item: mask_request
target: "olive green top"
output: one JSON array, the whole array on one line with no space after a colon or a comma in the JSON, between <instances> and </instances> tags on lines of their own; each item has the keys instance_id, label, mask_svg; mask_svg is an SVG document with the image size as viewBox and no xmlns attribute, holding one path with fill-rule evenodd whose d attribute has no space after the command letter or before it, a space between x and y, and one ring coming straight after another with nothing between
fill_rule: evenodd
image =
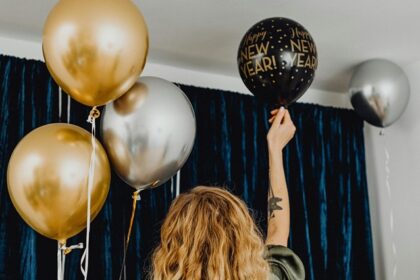
<instances>
[{"instance_id":1,"label":"olive green top","mask_svg":"<svg viewBox=\"0 0 420 280\"><path fill-rule=\"evenodd\" d=\"M296 254L290 249L286 247L279 245L267 245L266 248L265 258L268 262L270 266L271 271L269 279L272 280L296 280L305 279L305 270L302 262Z\"/></svg>"}]
</instances>

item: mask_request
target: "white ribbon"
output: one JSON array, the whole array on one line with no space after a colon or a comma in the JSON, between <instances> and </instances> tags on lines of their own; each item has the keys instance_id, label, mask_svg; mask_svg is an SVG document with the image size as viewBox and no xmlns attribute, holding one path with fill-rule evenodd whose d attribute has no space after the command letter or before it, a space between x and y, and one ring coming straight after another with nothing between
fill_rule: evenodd
<instances>
[{"instance_id":1,"label":"white ribbon","mask_svg":"<svg viewBox=\"0 0 420 280\"><path fill-rule=\"evenodd\" d=\"M65 265L65 256L61 248L61 245L59 241L57 244L57 280L62 280L64 279ZM61 122L62 112L62 91L61 87L58 87L58 92L59 90L58 97L58 117Z\"/></svg>"},{"instance_id":2,"label":"white ribbon","mask_svg":"<svg viewBox=\"0 0 420 280\"><path fill-rule=\"evenodd\" d=\"M62 91L61 87L57 88L59 89L58 107L58 116L60 121L61 121L62 113Z\"/></svg>"},{"instance_id":3,"label":"white ribbon","mask_svg":"<svg viewBox=\"0 0 420 280\"><path fill-rule=\"evenodd\" d=\"M178 170L177 174L176 175L176 197L178 197L180 193L180 184L181 174L181 170Z\"/></svg>"},{"instance_id":4,"label":"white ribbon","mask_svg":"<svg viewBox=\"0 0 420 280\"><path fill-rule=\"evenodd\" d=\"M81 243L67 247L65 243L63 244L59 242L58 241L57 258L57 279L60 280L64 280L65 270L65 265L66 255L75 249L83 249L83 243ZM63 88L59 87L58 110L58 115L60 122L62 119L62 95L63 97L62 89ZM67 95L67 96L67 123L70 123L71 99L69 95ZM94 131L94 122L92 130ZM90 207L88 207L88 212L90 211ZM88 195L88 200L89 198L90 192ZM90 219L90 212L88 216ZM93 150L93 154L94 156L94 152ZM89 175L90 177L90 172Z\"/></svg>"},{"instance_id":5,"label":"white ribbon","mask_svg":"<svg viewBox=\"0 0 420 280\"><path fill-rule=\"evenodd\" d=\"M389 224L391 235L391 245L393 257L392 271L392 275L393 279L397 279L397 273L398 269L397 260L397 248L395 240L394 227L394 217L393 204L391 188L390 181L390 177L391 171L389 166L390 160L390 154L387 148L386 135L385 137L384 129L380 130L380 135L384 137L384 143L385 165L385 184L387 192L389 204L390 204L389 220Z\"/></svg>"},{"instance_id":6,"label":"white ribbon","mask_svg":"<svg viewBox=\"0 0 420 280\"><path fill-rule=\"evenodd\" d=\"M64 280L65 264L65 255L63 251L59 242L58 241L57 258L57 280Z\"/></svg>"},{"instance_id":7,"label":"white ribbon","mask_svg":"<svg viewBox=\"0 0 420 280\"><path fill-rule=\"evenodd\" d=\"M171 197L173 200L174 196L174 177L175 176L171 177L171 186L170 188L171 192Z\"/></svg>"},{"instance_id":8,"label":"white ribbon","mask_svg":"<svg viewBox=\"0 0 420 280\"><path fill-rule=\"evenodd\" d=\"M96 131L95 119L96 119L95 113L99 113L98 112L95 106L91 111L89 116L87 122L91 123L91 138L92 150L90 163L89 167L88 182L87 209L87 217L86 236L86 240L85 242L86 246L81 259L80 265L81 271L83 275L85 280L87 279L89 262L89 250L90 234L91 212L91 191L93 186L93 182L95 170L96 156L96 143L95 139Z\"/></svg>"},{"instance_id":9,"label":"white ribbon","mask_svg":"<svg viewBox=\"0 0 420 280\"><path fill-rule=\"evenodd\" d=\"M70 119L71 103L71 99L70 95L67 95L67 123L70 123Z\"/></svg>"},{"instance_id":10,"label":"white ribbon","mask_svg":"<svg viewBox=\"0 0 420 280\"><path fill-rule=\"evenodd\" d=\"M72 250L77 249L83 249L83 243L81 243L67 247L65 244L66 243L62 244L58 241L57 256L57 279L60 280L64 280L65 270L65 263L66 255L70 253Z\"/></svg>"}]
</instances>

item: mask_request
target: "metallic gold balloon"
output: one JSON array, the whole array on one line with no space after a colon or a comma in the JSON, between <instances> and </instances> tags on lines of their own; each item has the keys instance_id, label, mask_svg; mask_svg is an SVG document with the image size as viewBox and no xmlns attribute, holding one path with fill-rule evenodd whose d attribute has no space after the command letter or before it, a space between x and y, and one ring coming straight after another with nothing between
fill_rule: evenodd
<instances>
[{"instance_id":1,"label":"metallic gold balloon","mask_svg":"<svg viewBox=\"0 0 420 280\"><path fill-rule=\"evenodd\" d=\"M94 106L103 105L119 97L131 88L144 68L148 49L148 33L146 24L140 11L130 0L61 0L51 11L45 23L43 35L43 53L47 67L56 82L69 94L76 100L88 106Z\"/></svg>"},{"instance_id":2,"label":"metallic gold balloon","mask_svg":"<svg viewBox=\"0 0 420 280\"><path fill-rule=\"evenodd\" d=\"M86 227L87 194L89 166L92 149L91 140L91 134L77 126L60 123L56 123L40 127L26 135L19 143L12 154L8 165L7 176L8 190L13 203L19 214L34 230L45 236L63 243L66 239L75 235ZM110 168L107 156L101 144L96 139L96 159L94 179L91 195L91 215L92 219L96 216L102 207L109 191L110 179Z\"/></svg>"}]
</instances>

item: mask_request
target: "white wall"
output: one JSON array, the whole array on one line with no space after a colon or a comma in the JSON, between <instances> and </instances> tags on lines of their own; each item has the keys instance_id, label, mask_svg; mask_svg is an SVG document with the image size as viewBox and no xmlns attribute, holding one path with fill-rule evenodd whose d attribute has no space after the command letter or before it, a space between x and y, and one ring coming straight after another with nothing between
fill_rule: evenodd
<instances>
[{"instance_id":1,"label":"white wall","mask_svg":"<svg viewBox=\"0 0 420 280\"><path fill-rule=\"evenodd\" d=\"M379 136L379 129L366 125L365 136L367 168L374 247L376 278L380 280L403 279L420 279L420 266L415 263L420 259L420 219L416 218L420 215L420 184L416 174L420 174L420 150L418 146L420 142L420 123L415 120L420 119L415 113L420 111L417 107L420 103L420 97L415 93L420 90L420 81L417 77L417 73L420 73L420 62L406 67L412 86L412 96L407 110L400 120L385 131L385 136ZM223 89L248 94L248 91L238 77L230 77L212 73L201 72L193 70L155 63L148 61L143 75L152 75L161 77L174 82L204 87ZM0 37L0 53L21 57L43 60L40 42L30 42ZM344 93L339 93L310 89L299 102L314 103L327 106L350 108L349 101ZM390 155L390 179L391 195L389 195L385 183L385 155L384 150L385 142ZM390 224L391 210L392 208L394 228L392 232ZM393 272L396 265L397 269L395 276ZM392 249L394 243L396 251Z\"/></svg>"},{"instance_id":2,"label":"white wall","mask_svg":"<svg viewBox=\"0 0 420 280\"><path fill-rule=\"evenodd\" d=\"M420 279L420 267L418 263L420 256L420 136L420 112L419 108L420 102L420 61L404 67L411 84L411 94L408 108L398 121L385 130L385 136L379 136L379 130L370 126L366 127L365 141L367 152L367 168L373 232L375 236L375 258L383 263L382 271L387 277L377 277L377 279ZM386 185L385 157L385 148L389 154L389 173L390 193Z\"/></svg>"}]
</instances>

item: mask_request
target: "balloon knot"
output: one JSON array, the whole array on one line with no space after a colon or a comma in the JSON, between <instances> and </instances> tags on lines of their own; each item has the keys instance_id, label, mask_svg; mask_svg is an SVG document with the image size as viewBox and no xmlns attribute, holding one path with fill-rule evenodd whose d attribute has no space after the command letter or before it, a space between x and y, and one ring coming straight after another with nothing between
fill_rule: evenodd
<instances>
[{"instance_id":1,"label":"balloon knot","mask_svg":"<svg viewBox=\"0 0 420 280\"><path fill-rule=\"evenodd\" d=\"M88 117L87 122L92 123L100 116L100 112L95 105L91 110Z\"/></svg>"},{"instance_id":2,"label":"balloon knot","mask_svg":"<svg viewBox=\"0 0 420 280\"><path fill-rule=\"evenodd\" d=\"M64 254L64 255L68 255L70 253L75 249L83 249L84 247L83 243L78 243L80 244L72 245L68 247L64 244L60 244L60 250L62 250Z\"/></svg>"},{"instance_id":3,"label":"balloon knot","mask_svg":"<svg viewBox=\"0 0 420 280\"><path fill-rule=\"evenodd\" d=\"M132 196L133 200L138 201L142 200L141 199L140 192L140 190L138 190L134 192Z\"/></svg>"}]
</instances>

